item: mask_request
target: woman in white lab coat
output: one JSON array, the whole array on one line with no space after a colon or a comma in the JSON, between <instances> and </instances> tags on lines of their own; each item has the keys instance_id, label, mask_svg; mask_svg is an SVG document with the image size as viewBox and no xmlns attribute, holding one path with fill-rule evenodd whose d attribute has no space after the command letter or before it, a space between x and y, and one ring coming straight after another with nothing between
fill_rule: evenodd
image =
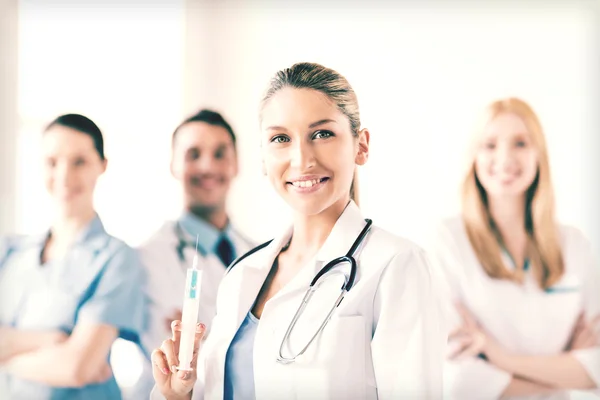
<instances>
[{"instance_id":1,"label":"woman in white lab coat","mask_svg":"<svg viewBox=\"0 0 600 400\"><path fill-rule=\"evenodd\" d=\"M269 181L293 211L293 225L275 236L274 240L233 267L222 281L217 300L217 312L210 335L199 351L198 373L171 372L178 362L179 322L174 323L174 335L152 353L153 371L156 383L152 396L170 399L301 399L440 399L441 385L445 345L447 337L434 277L424 251L414 244L376 227L371 229L356 254L358 268L356 282L318 336L294 362L285 364L278 361L282 341L312 279L326 263L347 253L367 223L354 200L356 167L366 163L369 152L369 132L361 127L356 96L346 79L334 71L317 64L301 63L278 72L274 77L262 103L260 120L264 169ZM282 356L291 358L302 350L325 319L340 292L341 277L330 272L307 306L282 349ZM348 275L350 269L346 263L335 269Z\"/></svg>"},{"instance_id":2,"label":"woman in white lab coat","mask_svg":"<svg viewBox=\"0 0 600 400\"><path fill-rule=\"evenodd\" d=\"M458 311L451 327L449 358L445 376L445 390L451 398L495 399L500 397L563 398L569 390L586 390L596 388L600 382L600 349L596 331L600 306L600 274L588 242L577 229L555 223L553 196L546 145L540 121L528 104L515 97L494 102L489 106L473 141L472 156L462 190L462 216L444 221L439 229L433 250L445 273Z\"/></svg>"}]
</instances>

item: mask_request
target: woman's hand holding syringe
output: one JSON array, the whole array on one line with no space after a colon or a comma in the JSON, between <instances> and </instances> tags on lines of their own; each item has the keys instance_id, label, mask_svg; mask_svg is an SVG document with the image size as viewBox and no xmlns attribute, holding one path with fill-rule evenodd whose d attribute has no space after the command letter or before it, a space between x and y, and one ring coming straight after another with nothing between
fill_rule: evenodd
<instances>
[{"instance_id":1,"label":"woman's hand holding syringe","mask_svg":"<svg viewBox=\"0 0 600 400\"><path fill-rule=\"evenodd\" d=\"M159 349L155 349L152 353L153 375L158 389L167 400L191 399L192 390L197 378L197 364L200 345L205 332L205 326L200 323L197 324L193 344L193 354L190 364L190 369L180 369L180 361L178 357L181 339L181 321L173 321L171 326L172 332L172 338L164 341Z\"/></svg>"},{"instance_id":2,"label":"woman's hand holding syringe","mask_svg":"<svg viewBox=\"0 0 600 400\"><path fill-rule=\"evenodd\" d=\"M200 300L200 289L202 285L202 270L198 269L198 259L197 252L199 236L196 238L196 250L191 268L187 272L181 321L176 320L171 324L172 338L164 341L161 347L152 353L153 371L154 378L160 391L168 400L191 399L191 393L197 377L196 367L200 341L205 333L205 326L198 322L198 316Z\"/></svg>"}]
</instances>

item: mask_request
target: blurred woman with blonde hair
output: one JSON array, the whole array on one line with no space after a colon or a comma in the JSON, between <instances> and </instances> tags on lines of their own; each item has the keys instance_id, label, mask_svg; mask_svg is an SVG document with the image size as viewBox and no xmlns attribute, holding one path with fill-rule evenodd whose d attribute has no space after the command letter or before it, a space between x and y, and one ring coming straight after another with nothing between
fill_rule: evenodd
<instances>
[{"instance_id":1,"label":"blurred woman with blonde hair","mask_svg":"<svg viewBox=\"0 0 600 400\"><path fill-rule=\"evenodd\" d=\"M529 398L565 398L569 390L593 390L600 384L600 343L597 330L600 312L600 272L589 243L577 229L558 224L554 216L554 200L547 149L541 124L532 108L519 98L508 98L493 102L487 107L473 141L471 156L462 188L462 216L443 221L438 231L432 252L445 274L456 309L445 376L445 390L451 398L492 398L525 396Z\"/></svg>"}]
</instances>

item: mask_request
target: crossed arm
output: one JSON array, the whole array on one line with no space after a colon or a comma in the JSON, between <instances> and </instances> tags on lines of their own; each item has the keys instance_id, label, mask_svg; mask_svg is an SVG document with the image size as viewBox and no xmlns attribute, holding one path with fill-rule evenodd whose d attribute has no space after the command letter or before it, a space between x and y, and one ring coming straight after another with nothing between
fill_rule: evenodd
<instances>
[{"instance_id":1,"label":"crossed arm","mask_svg":"<svg viewBox=\"0 0 600 400\"><path fill-rule=\"evenodd\" d=\"M0 329L0 364L4 363L14 356L25 353L37 350L44 347L58 344L65 341L68 337L63 331L45 331L21 330L2 326Z\"/></svg>"},{"instance_id":2,"label":"crossed arm","mask_svg":"<svg viewBox=\"0 0 600 400\"><path fill-rule=\"evenodd\" d=\"M598 347L600 343L594 329L600 322L600 317L587 322L582 314L574 330L571 341L564 352L557 355L545 356L534 356L511 353L505 349L489 334L479 325L471 313L460 303L457 307L464 324L450 335L450 340L457 342L457 349L450 355L450 359L456 359L472 357L483 355L487 362L511 375L511 381L502 394L504 396L517 396L549 393L561 390L587 390L597 388L596 384L584 367L571 352L575 350Z\"/></svg>"},{"instance_id":3,"label":"crossed arm","mask_svg":"<svg viewBox=\"0 0 600 400\"><path fill-rule=\"evenodd\" d=\"M82 387L89 384L102 382L108 379L112 373L108 364L108 355L112 344L117 336L117 329L111 326L96 324L81 324L76 326L72 334L67 337L64 333L52 332L36 332L15 330L8 328L2 328L2 337L8 340L6 346L15 345L14 349L2 350L6 358L3 362L4 367L9 374L24 379L42 383L53 386L68 387Z\"/></svg>"}]
</instances>

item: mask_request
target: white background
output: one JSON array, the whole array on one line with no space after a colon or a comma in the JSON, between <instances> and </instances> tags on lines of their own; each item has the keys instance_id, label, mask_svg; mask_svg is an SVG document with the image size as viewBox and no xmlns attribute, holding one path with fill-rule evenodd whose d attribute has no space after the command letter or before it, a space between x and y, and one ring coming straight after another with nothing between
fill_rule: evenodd
<instances>
[{"instance_id":1,"label":"white background","mask_svg":"<svg viewBox=\"0 0 600 400\"><path fill-rule=\"evenodd\" d=\"M346 5L343 10L331 2L278 6L273 2L191 2L181 0L153 6L45 7L36 2L22 4L19 49L19 108L22 125L19 133L18 166L18 230L27 232L46 228L49 214L39 173L38 139L42 126L61 112L81 112L96 120L105 133L109 168L97 190L97 207L109 231L136 245L165 219L179 213L180 193L168 170L170 133L183 117L202 106L215 107L229 119L238 135L241 169L230 200L231 215L239 227L257 240L268 239L287 212L261 175L257 117L258 101L272 73L297 61L314 61L336 69L348 78L359 96L363 125L372 131L371 160L360 171L362 208L377 224L420 242L438 218L458 212L458 191L470 129L480 109L499 96L518 96L529 102L538 113L546 131L560 220L581 228L596 244L599 240L596 184L599 180L593 150L598 146L598 74L596 30L598 19L591 2L520 3L480 2L486 5L424 2L419 8L416 2L374 2L370 6Z\"/></svg>"},{"instance_id":2,"label":"white background","mask_svg":"<svg viewBox=\"0 0 600 400\"><path fill-rule=\"evenodd\" d=\"M98 185L96 206L108 230L135 246L168 218L178 216L181 192L169 173L170 133L185 116L206 105L222 112L238 134L241 169L228 204L235 223L256 241L265 240L286 220L287 210L261 175L257 112L260 96L273 72L299 61L314 61L336 69L347 77L358 94L364 127L370 128L372 144L370 162L360 170L361 203L365 214L379 225L424 244L427 233L440 218L459 212L458 193L471 126L481 108L500 96L519 96L533 105L546 131L560 221L578 226L596 244L600 242L597 182L598 114L598 15L592 1L536 2L420 2L370 2L368 7L344 2L344 7L334 7L335 2L305 2L294 9L292 2L218 2L207 0L165 0L161 3L93 6L89 3L21 1L18 31L18 132L14 172L16 176L16 230L23 233L47 229L51 214L40 176L39 138L43 127L60 113L79 112L91 117L104 130L109 167ZM139 368L131 359L119 359L114 370L125 387L135 380Z\"/></svg>"}]
</instances>

